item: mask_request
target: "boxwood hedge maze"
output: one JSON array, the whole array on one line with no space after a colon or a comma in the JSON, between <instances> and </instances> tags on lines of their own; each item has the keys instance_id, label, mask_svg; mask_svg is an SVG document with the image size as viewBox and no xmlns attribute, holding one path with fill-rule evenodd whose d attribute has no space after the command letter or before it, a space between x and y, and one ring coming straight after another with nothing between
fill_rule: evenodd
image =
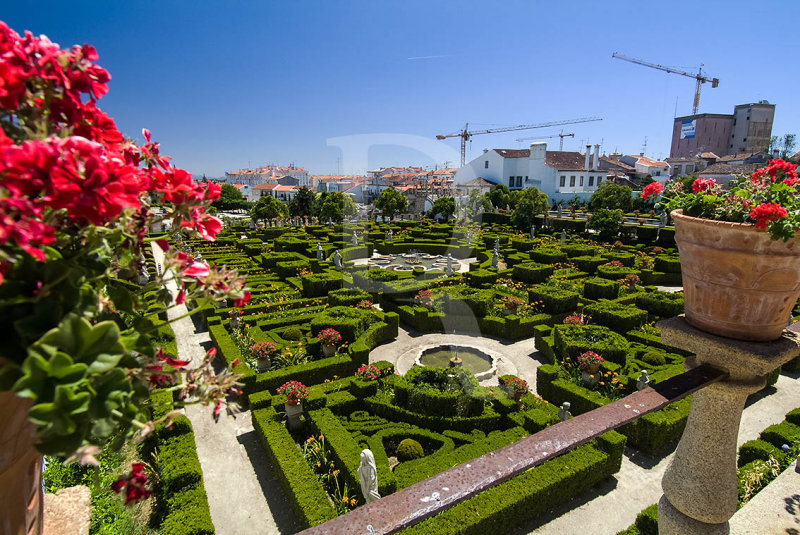
<instances>
[{"instance_id":1,"label":"boxwood hedge maze","mask_svg":"<svg viewBox=\"0 0 800 535\"><path fill-rule=\"evenodd\" d=\"M229 303L196 302L220 358L244 376L243 406L249 409L254 428L301 526L316 525L364 504L358 473L362 449L371 449L377 466L379 493L383 497L440 472L511 443L559 421L558 408L566 400L575 416L683 372L684 352L661 342L655 321L682 313L681 272L671 229L639 236L629 232L626 242L602 243L573 228L564 242L560 228L538 232L534 239L511 228L503 214L486 214L482 225L440 224L428 220L297 227L231 228L214 242L188 241L182 243L209 263L234 267L246 276L252 299L243 309L230 308ZM580 494L619 470L625 446L657 458L673 448L686 423L691 399L687 398L602 436L476 496L405 531L420 533L503 533ZM464 367L434 368L415 366L401 376L395 369L396 359L382 357L387 344L397 344L398 332L438 333L445 346L452 332L477 334L507 343L529 342L535 377L496 376L480 381ZM447 254L461 269L422 268L418 259ZM289 393L303 399L299 425L288 425ZM391 262L369 262L375 254ZM500 258L492 262L496 243Z\"/></svg>"}]
</instances>

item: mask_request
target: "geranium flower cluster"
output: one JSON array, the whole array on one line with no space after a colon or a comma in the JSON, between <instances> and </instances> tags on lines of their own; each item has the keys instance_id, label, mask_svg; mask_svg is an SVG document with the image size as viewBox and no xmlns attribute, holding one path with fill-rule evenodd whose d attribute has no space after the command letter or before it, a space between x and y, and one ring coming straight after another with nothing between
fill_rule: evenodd
<instances>
[{"instance_id":1,"label":"geranium flower cluster","mask_svg":"<svg viewBox=\"0 0 800 535\"><path fill-rule=\"evenodd\" d=\"M529 390L529 386L527 382L517 377L510 377L503 380L503 387L510 391L512 393L518 395L526 394Z\"/></svg>"},{"instance_id":2,"label":"geranium flower cluster","mask_svg":"<svg viewBox=\"0 0 800 535\"><path fill-rule=\"evenodd\" d=\"M277 350L277 345L273 342L263 340L258 342L257 342L250 348L252 355L259 359L265 359L271 357Z\"/></svg>"},{"instance_id":3,"label":"geranium flower cluster","mask_svg":"<svg viewBox=\"0 0 800 535\"><path fill-rule=\"evenodd\" d=\"M87 44L64 50L44 36L19 35L0 20L0 310L4 347L0 354L9 376L20 375L11 388L31 398L34 412L46 404L48 423L37 422L37 447L42 451L66 456L128 434L136 426L142 436L155 427L144 407L149 387L168 387L185 403L212 405L216 419L228 394L239 393L238 375L227 371L215 373L211 364L213 350L196 369L186 369L190 362L166 355L153 341L160 324L143 306L168 307L173 299L164 287L173 276L179 287L176 305L193 296L236 299L239 307L249 300L242 278L233 271L208 265L171 246L171 239L158 240L165 253L164 270L146 271L147 229L159 222L173 238L180 234L214 241L222 222L204 211L221 190L215 184L195 182L187 171L173 167L146 129L140 145L124 138L111 118L99 109L96 101L108 92L109 73L97 64L97 51ZM82 362L83 372L64 384L56 367L32 366L33 362L45 363L56 351L63 362ZM117 487L140 497L141 469L136 471ZM70 399L84 399L84 406L64 404L53 409L52 402L55 385ZM34 358L29 351L46 343L53 351ZM11 325L20 318L27 320L24 326ZM144 293L154 296L145 303Z\"/></svg>"},{"instance_id":4,"label":"geranium flower cluster","mask_svg":"<svg viewBox=\"0 0 800 535\"><path fill-rule=\"evenodd\" d=\"M426 290L422 290L417 293L414 300L419 306L426 308L431 309L433 305L433 294L432 290Z\"/></svg>"},{"instance_id":5,"label":"geranium flower cluster","mask_svg":"<svg viewBox=\"0 0 800 535\"><path fill-rule=\"evenodd\" d=\"M748 176L741 176L732 182L724 189L712 179L695 179L691 185L691 192L687 192L682 182L676 181L668 181L663 191L659 205L668 210L682 209L685 215L706 219L753 224L757 229L769 231L772 240L780 239L787 240L795 236L796 231L800 228L800 197L797 165L780 159L773 159L765 166ZM651 191L648 195L658 195L658 191Z\"/></svg>"},{"instance_id":6,"label":"geranium flower cluster","mask_svg":"<svg viewBox=\"0 0 800 535\"><path fill-rule=\"evenodd\" d=\"M317 339L325 345L333 345L343 340L340 333L336 330L332 328L328 328L321 331L317 334Z\"/></svg>"},{"instance_id":7,"label":"geranium flower cluster","mask_svg":"<svg viewBox=\"0 0 800 535\"><path fill-rule=\"evenodd\" d=\"M602 365L605 361L600 355L592 351L586 351L577 357L577 361L579 366L582 371L586 371L588 372L591 367L596 366Z\"/></svg>"},{"instance_id":8,"label":"geranium flower cluster","mask_svg":"<svg viewBox=\"0 0 800 535\"><path fill-rule=\"evenodd\" d=\"M44 246L56 244L62 239L89 232L92 226L122 230L127 240L125 247L138 252L149 224L164 220L175 226L195 229L206 239L213 240L221 226L220 220L204 212L204 205L219 197L219 185L194 183L189 172L170 166L169 158L159 155L158 143L152 142L148 130L142 131L146 142L142 147L123 139L113 120L97 108L96 101L108 91L109 73L94 63L99 55L90 45L76 46L64 51L45 37L35 37L28 31L23 38L0 20L0 176L0 272L7 272L15 263L16 247L40 261L46 260ZM165 203L166 212L157 216L150 208L151 201Z\"/></svg>"},{"instance_id":9,"label":"geranium flower cluster","mask_svg":"<svg viewBox=\"0 0 800 535\"><path fill-rule=\"evenodd\" d=\"M125 504L134 503L140 500L148 498L153 492L146 487L148 480L144 470L146 465L140 462L132 463L130 474L119 477L110 487L115 493L119 493L124 490L125 492Z\"/></svg>"},{"instance_id":10,"label":"geranium flower cluster","mask_svg":"<svg viewBox=\"0 0 800 535\"><path fill-rule=\"evenodd\" d=\"M562 324L583 325L584 323L583 319L579 316L575 315L572 315L565 317Z\"/></svg>"},{"instance_id":11,"label":"geranium flower cluster","mask_svg":"<svg viewBox=\"0 0 800 535\"><path fill-rule=\"evenodd\" d=\"M364 380L375 380L381 377L381 372L376 366L369 364L362 366L358 368L356 372L356 376Z\"/></svg>"},{"instance_id":12,"label":"geranium flower cluster","mask_svg":"<svg viewBox=\"0 0 800 535\"><path fill-rule=\"evenodd\" d=\"M290 403L298 403L308 397L308 392L306 387L301 382L294 380L290 380L277 389L277 393L280 395L286 395Z\"/></svg>"}]
</instances>

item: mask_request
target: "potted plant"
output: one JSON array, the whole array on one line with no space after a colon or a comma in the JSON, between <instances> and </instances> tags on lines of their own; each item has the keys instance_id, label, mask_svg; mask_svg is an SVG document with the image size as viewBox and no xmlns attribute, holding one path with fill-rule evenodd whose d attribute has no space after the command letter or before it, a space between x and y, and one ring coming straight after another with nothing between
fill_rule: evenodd
<instances>
[{"instance_id":1,"label":"potted plant","mask_svg":"<svg viewBox=\"0 0 800 535\"><path fill-rule=\"evenodd\" d=\"M376 380L381 377L381 371L375 366L371 364L367 364L362 366L358 368L356 372L356 376L362 380L367 381L371 381Z\"/></svg>"},{"instance_id":2,"label":"potted plant","mask_svg":"<svg viewBox=\"0 0 800 535\"><path fill-rule=\"evenodd\" d=\"M425 289L427 290L422 290L417 293L414 300L419 306L429 309L429 310L433 308L433 294L432 290Z\"/></svg>"},{"instance_id":3,"label":"potted plant","mask_svg":"<svg viewBox=\"0 0 800 535\"><path fill-rule=\"evenodd\" d=\"M684 288L686 320L699 329L722 336L753 341L770 341L780 337L800 293L800 238L795 236L800 224L800 197L796 165L776 158L751 175L735 179L725 191L713 179L696 179L691 185L691 191L680 182L670 181L664 186L649 185L642 193L642 197L661 195L660 205L670 211L675 225L675 239L679 249Z\"/></svg>"},{"instance_id":4,"label":"potted plant","mask_svg":"<svg viewBox=\"0 0 800 535\"><path fill-rule=\"evenodd\" d=\"M336 344L342 341L342 336L338 331L332 328L327 328L317 333L317 338L323 345L323 352L326 357L332 357L336 352Z\"/></svg>"},{"instance_id":5,"label":"potted plant","mask_svg":"<svg viewBox=\"0 0 800 535\"><path fill-rule=\"evenodd\" d=\"M514 296L506 296L503 300L504 303L505 313L509 315L517 313L518 308L524 304L522 300Z\"/></svg>"},{"instance_id":6,"label":"potted plant","mask_svg":"<svg viewBox=\"0 0 800 535\"><path fill-rule=\"evenodd\" d=\"M511 377L503 380L503 386L517 402L521 400L521 396L529 391L529 387L527 382L517 377Z\"/></svg>"},{"instance_id":7,"label":"potted plant","mask_svg":"<svg viewBox=\"0 0 800 535\"><path fill-rule=\"evenodd\" d=\"M240 324L240 320L243 314L243 309L239 308L234 308L230 311L229 316L230 320L229 321L229 325L231 329L237 329Z\"/></svg>"},{"instance_id":8,"label":"potted plant","mask_svg":"<svg viewBox=\"0 0 800 535\"><path fill-rule=\"evenodd\" d=\"M269 370L271 366L271 358L277 350L277 345L273 342L263 340L255 343L251 348L251 354L256 358L257 364L257 372L265 372Z\"/></svg>"},{"instance_id":9,"label":"potted plant","mask_svg":"<svg viewBox=\"0 0 800 535\"><path fill-rule=\"evenodd\" d=\"M161 350L156 338L167 308L182 307L187 299L215 302L220 299L245 299L244 278L229 270L199 262L175 245L181 236L214 240L222 222L204 211L220 194L219 185L194 182L190 173L172 166L145 129L141 144L125 138L96 102L108 89L109 73L96 64L97 52L90 44L64 50L44 37L20 36L0 21L0 69L4 83L0 98L0 333L0 437L5 437L0 458L0 515L5 533L26 533L41 530L41 454L55 455L94 465L103 445L119 448L126 439L151 433L155 426L149 411L150 388L164 387L178 394L183 403L211 404L216 418L228 393L239 392L236 373L214 373L210 362L216 350L210 350L201 366L189 371L189 363ZM138 490L132 493L128 484L115 486L134 499L146 497L146 476L136 462L128 478ZM156 242L164 270L149 269L146 254ZM169 234L148 238L148 228L169 228Z\"/></svg>"},{"instance_id":10,"label":"potted plant","mask_svg":"<svg viewBox=\"0 0 800 535\"><path fill-rule=\"evenodd\" d=\"M582 371L590 375L596 374L599 370L599 367L606 361L598 354L591 351L586 351L577 357L577 361L579 366Z\"/></svg>"},{"instance_id":11,"label":"potted plant","mask_svg":"<svg viewBox=\"0 0 800 535\"><path fill-rule=\"evenodd\" d=\"M308 397L307 388L301 382L294 380L290 380L277 389L277 394L287 396L287 400L284 404L285 411L287 416L287 421L290 429L298 429L302 425L300 418L303 411L302 401Z\"/></svg>"}]
</instances>

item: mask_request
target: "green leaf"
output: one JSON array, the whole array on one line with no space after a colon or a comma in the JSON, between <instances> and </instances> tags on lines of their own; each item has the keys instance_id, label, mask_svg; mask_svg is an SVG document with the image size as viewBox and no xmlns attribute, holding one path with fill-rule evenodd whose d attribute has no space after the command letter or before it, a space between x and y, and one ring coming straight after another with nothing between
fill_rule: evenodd
<instances>
[{"instance_id":1,"label":"green leaf","mask_svg":"<svg viewBox=\"0 0 800 535\"><path fill-rule=\"evenodd\" d=\"M113 285L108 285L107 288L108 295L113 302L116 309L123 312L133 313L134 309L134 300L132 294L126 289L122 287Z\"/></svg>"},{"instance_id":2,"label":"green leaf","mask_svg":"<svg viewBox=\"0 0 800 535\"><path fill-rule=\"evenodd\" d=\"M39 355L35 354L29 354L28 358L23 362L22 369L24 375L14 385L13 390L22 397L29 397L35 400L52 399L52 395L47 391L49 384L50 367L46 359Z\"/></svg>"},{"instance_id":3,"label":"green leaf","mask_svg":"<svg viewBox=\"0 0 800 535\"><path fill-rule=\"evenodd\" d=\"M70 356L63 352L59 352L49 361L50 369L50 375L55 378L59 379L59 383L64 384L74 383L79 381L85 377L87 369L86 365L82 363L75 363Z\"/></svg>"}]
</instances>

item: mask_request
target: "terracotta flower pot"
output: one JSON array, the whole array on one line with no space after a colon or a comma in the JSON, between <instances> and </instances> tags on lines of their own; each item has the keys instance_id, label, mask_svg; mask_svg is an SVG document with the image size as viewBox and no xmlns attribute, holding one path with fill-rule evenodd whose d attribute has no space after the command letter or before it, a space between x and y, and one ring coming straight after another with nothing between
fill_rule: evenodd
<instances>
[{"instance_id":1,"label":"terracotta flower pot","mask_svg":"<svg viewBox=\"0 0 800 535\"><path fill-rule=\"evenodd\" d=\"M591 375L598 373L600 365L598 364L588 364L583 371Z\"/></svg>"},{"instance_id":2,"label":"terracotta flower pot","mask_svg":"<svg viewBox=\"0 0 800 535\"><path fill-rule=\"evenodd\" d=\"M718 335L735 339L755 341L771 341L780 337L800 293L800 236L785 242L781 240L773 241L767 232L755 229L755 225L707 220L684 216L681 209L670 213L675 225L675 239L679 250L684 290L685 312L687 321L699 329Z\"/></svg>"},{"instance_id":3,"label":"terracotta flower pot","mask_svg":"<svg viewBox=\"0 0 800 535\"><path fill-rule=\"evenodd\" d=\"M35 448L35 427L28 419L28 412L31 406L31 399L18 397L12 392L0 392L0 525L2 533L12 535L37 535L41 533L43 525L42 466L42 457Z\"/></svg>"}]
</instances>

